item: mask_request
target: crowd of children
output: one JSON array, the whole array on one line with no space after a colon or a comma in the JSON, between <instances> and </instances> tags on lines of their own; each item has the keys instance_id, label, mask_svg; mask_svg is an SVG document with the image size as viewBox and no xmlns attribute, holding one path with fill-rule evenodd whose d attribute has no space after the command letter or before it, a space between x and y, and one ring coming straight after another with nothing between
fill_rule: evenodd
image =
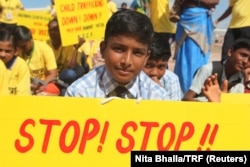
<instances>
[{"instance_id":1,"label":"crowd of children","mask_svg":"<svg viewBox=\"0 0 250 167\"><path fill-rule=\"evenodd\" d=\"M48 24L48 32L50 39L45 42L34 40L31 32L27 26L17 26L11 31L3 27L0 30L0 77L1 81L0 86L0 95L49 95L79 97L93 97L104 98L114 96L118 96L124 98L170 100L179 101L183 100L188 101L205 101L218 102L222 92L237 93L244 93L246 85L249 79L250 55L250 39L246 38L239 38L228 50L228 58L220 62L214 62L206 63L198 68L189 78L191 85L184 93L178 75L168 69L168 61L171 56L169 37L165 37L163 32L156 32L151 20L148 16L138 11L123 9L113 13L107 22L103 40L89 41L79 38L78 44L67 46L62 46L61 36L57 19L53 18ZM90 55L95 55L95 60L100 62L94 65L89 59Z\"/></svg>"}]
</instances>

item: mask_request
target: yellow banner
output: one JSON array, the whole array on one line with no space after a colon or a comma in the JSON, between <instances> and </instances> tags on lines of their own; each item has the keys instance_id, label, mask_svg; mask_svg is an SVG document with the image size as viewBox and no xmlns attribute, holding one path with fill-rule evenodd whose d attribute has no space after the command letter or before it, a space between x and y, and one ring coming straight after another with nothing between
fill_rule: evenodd
<instances>
[{"instance_id":1,"label":"yellow banner","mask_svg":"<svg viewBox=\"0 0 250 167\"><path fill-rule=\"evenodd\" d=\"M31 30L33 38L33 39L40 40L45 40L49 39L48 32L48 23L51 18L51 15L48 13L40 11L19 11L18 16L18 25L23 25L27 27Z\"/></svg>"},{"instance_id":2,"label":"yellow banner","mask_svg":"<svg viewBox=\"0 0 250 167\"><path fill-rule=\"evenodd\" d=\"M0 97L1 114L0 115L0 155L1 159L0 163L0 167L19 166L31 167L36 166L46 166L50 167L59 166L83 166L87 165L96 166L117 166L126 167L130 166L130 151L135 150L250 150L250 133L249 129L250 125L250 107L249 103L239 104L235 103L231 104L227 103L204 103L155 101L143 100L139 102L135 100L123 100L117 99L107 102L102 99L72 98L60 97L11 97ZM249 95L244 97L249 99Z\"/></svg>"},{"instance_id":3,"label":"yellow banner","mask_svg":"<svg viewBox=\"0 0 250 167\"><path fill-rule=\"evenodd\" d=\"M62 37L63 46L74 44L78 42L78 36L85 38L87 40L97 39L101 39L104 37L104 33L106 22L108 17L107 12L107 0L73 0L75 1L69 0L61 0L56 2L55 6L59 24L60 28L60 32Z\"/></svg>"},{"instance_id":4,"label":"yellow banner","mask_svg":"<svg viewBox=\"0 0 250 167\"><path fill-rule=\"evenodd\" d=\"M248 94L237 94L223 93L221 99L222 102L225 103L243 103L245 104L248 103L246 104L250 103L250 94L246 93Z\"/></svg>"}]
</instances>

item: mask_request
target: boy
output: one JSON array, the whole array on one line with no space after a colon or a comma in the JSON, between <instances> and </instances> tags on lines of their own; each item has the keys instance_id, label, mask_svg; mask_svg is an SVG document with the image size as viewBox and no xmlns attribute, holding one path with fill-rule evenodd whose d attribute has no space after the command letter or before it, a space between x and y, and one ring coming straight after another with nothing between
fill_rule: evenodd
<instances>
[{"instance_id":1,"label":"boy","mask_svg":"<svg viewBox=\"0 0 250 167\"><path fill-rule=\"evenodd\" d=\"M160 38L155 36L155 40L151 48L151 53L149 58L146 64L143 69L144 72L153 80L161 86L166 90L170 100L181 100L181 89L180 87L179 80L176 74L175 74L169 70L167 70L168 66L168 61L171 56L170 52L170 48L166 47L167 39Z\"/></svg>"},{"instance_id":2,"label":"boy","mask_svg":"<svg viewBox=\"0 0 250 167\"><path fill-rule=\"evenodd\" d=\"M234 44L231 49L229 49L228 53L229 57L227 60L222 63L222 70L220 78L219 76L218 78L218 82L221 88L222 88L224 79L228 81L228 90L226 90L230 93L244 93L244 72L250 60L250 39L245 38L241 38L237 40L236 40ZM201 94L202 89L203 85L208 77L212 75L212 63L203 66L199 69L194 77L192 84L189 90L184 96L183 100L188 101L201 101L206 100L207 102L207 98L204 99L204 95Z\"/></svg>"},{"instance_id":3,"label":"boy","mask_svg":"<svg viewBox=\"0 0 250 167\"><path fill-rule=\"evenodd\" d=\"M103 98L113 96L128 98L157 99L169 99L165 90L149 78L142 70L150 54L149 47L152 41L153 35L153 28L149 18L145 15L135 11L126 10L117 12L110 18L106 25L104 41L100 42L100 52L104 59L105 64L95 68L69 86L66 92L66 96L89 97Z\"/></svg>"},{"instance_id":4,"label":"boy","mask_svg":"<svg viewBox=\"0 0 250 167\"><path fill-rule=\"evenodd\" d=\"M21 50L20 55L26 62L28 66L30 71L31 77L33 80L32 87L31 85L32 89L34 95L59 95L60 91L52 81L56 79L58 74L56 60L52 49L46 43L41 41L33 40L31 32L28 27L22 26L18 26L16 27L14 36L17 43L17 47Z\"/></svg>"}]
</instances>

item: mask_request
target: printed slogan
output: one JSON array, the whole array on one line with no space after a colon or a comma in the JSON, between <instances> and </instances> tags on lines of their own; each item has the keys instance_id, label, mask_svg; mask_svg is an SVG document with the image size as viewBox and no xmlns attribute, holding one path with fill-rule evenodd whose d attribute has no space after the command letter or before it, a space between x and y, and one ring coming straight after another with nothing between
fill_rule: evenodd
<instances>
[{"instance_id":1,"label":"printed slogan","mask_svg":"<svg viewBox=\"0 0 250 167\"><path fill-rule=\"evenodd\" d=\"M77 43L78 37L82 37L87 40L102 39L104 35L105 26L108 19L107 10L107 1L99 0L76 0L72 1L66 0L61 0L56 3L56 10L60 28L60 32L62 37L63 45L64 46Z\"/></svg>"},{"instance_id":2,"label":"printed slogan","mask_svg":"<svg viewBox=\"0 0 250 167\"><path fill-rule=\"evenodd\" d=\"M0 165L1 167L14 166L35 166L38 164L44 166L82 166L86 164L94 166L122 166L127 167L130 163L130 151L181 151L185 150L194 151L237 150L250 150L250 115L248 103L203 103L156 101L142 100L139 102L135 100L129 100L115 99L107 103L103 103L104 99L53 97L37 97L32 96L28 97L15 97L9 96L7 97L0 97L1 112L0 123L0 154L2 158Z\"/></svg>"}]
</instances>

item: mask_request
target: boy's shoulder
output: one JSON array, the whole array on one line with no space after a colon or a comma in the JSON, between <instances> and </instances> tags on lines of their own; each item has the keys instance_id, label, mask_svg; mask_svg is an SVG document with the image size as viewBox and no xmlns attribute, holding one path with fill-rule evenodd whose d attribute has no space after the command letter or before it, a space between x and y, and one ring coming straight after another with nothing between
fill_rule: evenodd
<instances>
[{"instance_id":1,"label":"boy's shoulder","mask_svg":"<svg viewBox=\"0 0 250 167\"><path fill-rule=\"evenodd\" d=\"M176 79L174 80L178 79L179 80L177 75L173 72L169 70L166 70L164 75L163 76L164 79Z\"/></svg>"},{"instance_id":2,"label":"boy's shoulder","mask_svg":"<svg viewBox=\"0 0 250 167\"><path fill-rule=\"evenodd\" d=\"M72 85L78 85L78 84L85 88L95 86L97 81L100 80L101 76L104 72L105 70L105 66L103 65L96 67L91 70L86 74L75 81Z\"/></svg>"},{"instance_id":3,"label":"boy's shoulder","mask_svg":"<svg viewBox=\"0 0 250 167\"><path fill-rule=\"evenodd\" d=\"M142 96L146 99L155 99L168 100L167 94L166 90L162 87L160 86L156 83L142 71L141 71L138 76L139 78L139 86L142 91L141 90Z\"/></svg>"},{"instance_id":4,"label":"boy's shoulder","mask_svg":"<svg viewBox=\"0 0 250 167\"><path fill-rule=\"evenodd\" d=\"M198 76L202 74L209 75L213 74L212 73L213 68L213 64L214 63L210 62L208 63L204 65L203 65L195 71L194 76L194 77L198 75Z\"/></svg>"}]
</instances>

